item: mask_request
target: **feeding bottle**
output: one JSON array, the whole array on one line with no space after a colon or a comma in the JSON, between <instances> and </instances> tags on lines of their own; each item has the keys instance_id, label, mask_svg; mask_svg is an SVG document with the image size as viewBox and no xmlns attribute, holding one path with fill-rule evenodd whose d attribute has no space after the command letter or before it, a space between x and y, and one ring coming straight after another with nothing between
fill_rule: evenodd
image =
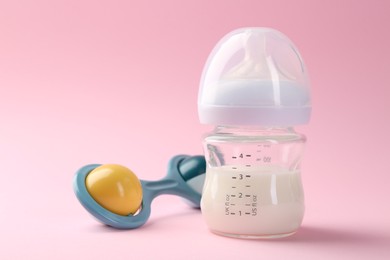
<instances>
[{"instance_id":1,"label":"feeding bottle","mask_svg":"<svg viewBox=\"0 0 390 260\"><path fill-rule=\"evenodd\" d=\"M294 126L309 123L311 107L309 81L304 63L296 47L284 34L269 28L243 28L229 33L215 46L208 59L204 69L200 85L198 101L198 110L201 123L215 125L215 129L204 137L204 148L207 165L206 175L201 204L202 214L210 230L221 235L244 238L272 238L288 236L296 232L301 224L304 214L304 194L301 179L300 167L305 141L305 136L295 131Z\"/></svg>"}]
</instances>

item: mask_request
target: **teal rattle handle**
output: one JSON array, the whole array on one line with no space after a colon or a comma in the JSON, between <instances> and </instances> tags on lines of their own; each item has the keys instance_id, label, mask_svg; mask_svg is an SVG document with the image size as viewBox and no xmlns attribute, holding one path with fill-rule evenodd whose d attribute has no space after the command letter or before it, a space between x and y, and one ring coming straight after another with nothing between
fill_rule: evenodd
<instances>
[{"instance_id":1,"label":"teal rattle handle","mask_svg":"<svg viewBox=\"0 0 390 260\"><path fill-rule=\"evenodd\" d=\"M96 218L101 222L110 226L121 229L132 229L137 228L146 223L151 213L151 204L153 199L159 195L166 194L178 195L190 201L193 206L199 208L200 204L201 194L191 187L187 182L189 180L205 173L206 167L204 156L197 156L177 155L170 160L168 166L168 173L166 177L157 181L149 181L141 180L143 195L142 205L139 211L135 215L122 216L111 212L97 203L87 191L85 183L85 179L90 172L100 165L96 164L88 165L83 167L76 173L74 181L74 191L81 204Z\"/></svg>"},{"instance_id":2,"label":"teal rattle handle","mask_svg":"<svg viewBox=\"0 0 390 260\"><path fill-rule=\"evenodd\" d=\"M188 185L187 181L205 173L205 160L203 156L191 156L179 155L172 158L169 163L168 168L168 173L166 177L160 180L156 181L149 181L141 180L143 191L143 197L147 196L152 200L156 197L163 194L168 194L180 196L187 199L192 203L194 207L200 208L200 204L201 194Z\"/></svg>"}]
</instances>

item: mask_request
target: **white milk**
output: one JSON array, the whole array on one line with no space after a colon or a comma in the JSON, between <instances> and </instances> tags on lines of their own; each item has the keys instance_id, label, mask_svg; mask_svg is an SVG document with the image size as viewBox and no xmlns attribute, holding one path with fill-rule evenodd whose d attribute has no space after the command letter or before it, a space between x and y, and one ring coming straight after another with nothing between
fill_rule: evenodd
<instances>
[{"instance_id":1,"label":"white milk","mask_svg":"<svg viewBox=\"0 0 390 260\"><path fill-rule=\"evenodd\" d=\"M298 228L302 221L304 213L304 195L299 171L290 171L266 167L224 166L220 167L208 168L206 174L206 179L201 202L202 214L208 226L213 232L231 236L250 237L278 237L288 235L294 233Z\"/></svg>"}]
</instances>

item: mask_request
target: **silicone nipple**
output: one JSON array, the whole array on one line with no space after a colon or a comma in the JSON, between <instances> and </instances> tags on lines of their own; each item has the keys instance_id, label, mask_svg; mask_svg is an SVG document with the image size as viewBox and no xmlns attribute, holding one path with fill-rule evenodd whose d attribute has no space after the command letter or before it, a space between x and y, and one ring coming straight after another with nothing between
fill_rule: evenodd
<instances>
[{"instance_id":1,"label":"silicone nipple","mask_svg":"<svg viewBox=\"0 0 390 260\"><path fill-rule=\"evenodd\" d=\"M112 164L106 164L98 167L93 170L87 175L85 183L88 192L95 201L103 207L113 213L124 216L136 213L140 208L142 201L142 187L140 181L132 171L124 166Z\"/></svg>"},{"instance_id":2,"label":"silicone nipple","mask_svg":"<svg viewBox=\"0 0 390 260\"><path fill-rule=\"evenodd\" d=\"M245 54L242 61L227 72L223 77L224 80L241 79L259 79L270 78L269 71L267 64L267 60L265 46L265 39L264 34L255 31L253 32L246 32L246 36L243 40L243 43Z\"/></svg>"}]
</instances>

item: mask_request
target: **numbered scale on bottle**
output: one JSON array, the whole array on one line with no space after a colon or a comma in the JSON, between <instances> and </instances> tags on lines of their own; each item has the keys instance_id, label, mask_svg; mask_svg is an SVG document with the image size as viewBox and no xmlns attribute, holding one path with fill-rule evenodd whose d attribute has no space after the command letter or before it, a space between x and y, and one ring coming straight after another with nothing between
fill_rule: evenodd
<instances>
[{"instance_id":1,"label":"numbered scale on bottle","mask_svg":"<svg viewBox=\"0 0 390 260\"><path fill-rule=\"evenodd\" d=\"M225 216L256 216L259 212L259 189L261 188L256 180L264 169L259 169L272 162L272 156L268 153L271 147L271 144L260 144L254 153L239 153L241 154L231 156L231 160L233 164L228 171L230 172L229 180L230 192L225 195Z\"/></svg>"}]
</instances>

